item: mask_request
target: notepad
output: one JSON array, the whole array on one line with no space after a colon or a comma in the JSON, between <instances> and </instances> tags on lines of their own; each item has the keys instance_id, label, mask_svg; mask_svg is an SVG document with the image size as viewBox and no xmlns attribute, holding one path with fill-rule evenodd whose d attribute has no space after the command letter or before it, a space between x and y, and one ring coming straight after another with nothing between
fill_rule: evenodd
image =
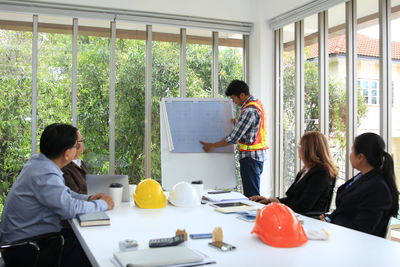
<instances>
[{"instance_id":1,"label":"notepad","mask_svg":"<svg viewBox=\"0 0 400 267\"><path fill-rule=\"evenodd\" d=\"M155 248L139 250L135 251L123 252L115 252L114 257L122 267L128 265L133 267L144 266L161 266L178 264L195 263L199 263L203 262L203 257L189 248L182 246L175 247L171 247Z\"/></svg>"},{"instance_id":2,"label":"notepad","mask_svg":"<svg viewBox=\"0 0 400 267\"><path fill-rule=\"evenodd\" d=\"M97 212L95 213L80 214L76 216L79 222L81 227L91 226L110 225L110 219L106 213L104 212Z\"/></svg>"}]
</instances>

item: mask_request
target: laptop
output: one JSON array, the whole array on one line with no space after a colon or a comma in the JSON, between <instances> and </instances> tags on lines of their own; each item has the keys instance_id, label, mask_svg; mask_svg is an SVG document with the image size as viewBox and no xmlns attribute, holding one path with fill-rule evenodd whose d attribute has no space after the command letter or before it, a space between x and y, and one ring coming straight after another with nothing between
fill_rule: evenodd
<instances>
[{"instance_id":1,"label":"laptop","mask_svg":"<svg viewBox=\"0 0 400 267\"><path fill-rule=\"evenodd\" d=\"M119 183L123 185L122 202L130 202L131 198L129 194L128 179L128 175L86 175L86 178L88 193L90 195L101 193L109 194L109 185L113 183Z\"/></svg>"}]
</instances>

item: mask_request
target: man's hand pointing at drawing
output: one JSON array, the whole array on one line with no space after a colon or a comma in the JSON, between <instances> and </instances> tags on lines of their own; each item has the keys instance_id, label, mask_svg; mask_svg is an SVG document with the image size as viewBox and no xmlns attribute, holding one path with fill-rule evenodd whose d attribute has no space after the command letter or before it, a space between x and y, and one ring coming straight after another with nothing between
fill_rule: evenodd
<instances>
[{"instance_id":1,"label":"man's hand pointing at drawing","mask_svg":"<svg viewBox=\"0 0 400 267\"><path fill-rule=\"evenodd\" d=\"M214 143L210 143L202 141L199 142L203 145L203 150L206 152L210 152L214 150L215 148L229 146L227 145L231 145L224 140L226 139L223 139L219 141Z\"/></svg>"},{"instance_id":2,"label":"man's hand pointing at drawing","mask_svg":"<svg viewBox=\"0 0 400 267\"><path fill-rule=\"evenodd\" d=\"M215 147L214 148L214 143L209 143L202 141L199 142L203 145L203 150L206 152L211 152Z\"/></svg>"}]
</instances>

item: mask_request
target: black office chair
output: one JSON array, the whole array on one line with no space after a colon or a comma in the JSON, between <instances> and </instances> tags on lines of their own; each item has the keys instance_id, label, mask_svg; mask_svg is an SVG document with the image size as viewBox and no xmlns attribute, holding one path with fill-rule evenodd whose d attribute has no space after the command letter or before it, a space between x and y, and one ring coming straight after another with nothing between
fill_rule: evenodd
<instances>
[{"instance_id":1,"label":"black office chair","mask_svg":"<svg viewBox=\"0 0 400 267\"><path fill-rule=\"evenodd\" d=\"M34 267L39 266L43 266L43 257L47 257L45 261L49 262L50 266L60 266L61 264L62 255L64 244L64 238L61 234L57 232L58 233L49 233L13 242L9 243L4 243L0 244L0 250L4 261L6 266L14 267L15 266L30 266ZM46 244L46 249L51 250L50 252L45 255L41 255L41 245Z\"/></svg>"},{"instance_id":2,"label":"black office chair","mask_svg":"<svg viewBox=\"0 0 400 267\"><path fill-rule=\"evenodd\" d=\"M320 215L328 213L330 211L330 207L333 200L334 190L335 190L336 182L337 178L335 177L331 182L329 190L329 198L324 210L322 211L315 211L305 212L301 213L302 215L313 218L319 219Z\"/></svg>"}]
</instances>

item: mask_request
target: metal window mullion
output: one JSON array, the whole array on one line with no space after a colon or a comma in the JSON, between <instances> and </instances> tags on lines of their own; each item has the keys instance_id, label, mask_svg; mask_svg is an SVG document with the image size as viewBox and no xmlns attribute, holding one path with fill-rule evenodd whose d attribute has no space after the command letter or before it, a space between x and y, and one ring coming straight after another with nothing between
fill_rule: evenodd
<instances>
[{"instance_id":1,"label":"metal window mullion","mask_svg":"<svg viewBox=\"0 0 400 267\"><path fill-rule=\"evenodd\" d=\"M249 86L250 80L250 46L249 35L245 34L247 35L243 35L243 79Z\"/></svg>"},{"instance_id":2,"label":"metal window mullion","mask_svg":"<svg viewBox=\"0 0 400 267\"><path fill-rule=\"evenodd\" d=\"M387 146L387 151L391 151L392 117L392 97L391 62L392 57L391 52L391 33L390 29L391 19L391 0L379 0L379 26L380 38L379 42L380 46L380 78L379 87L380 119L380 134Z\"/></svg>"},{"instance_id":3,"label":"metal window mullion","mask_svg":"<svg viewBox=\"0 0 400 267\"><path fill-rule=\"evenodd\" d=\"M186 71L186 52L187 36L186 29L181 27L180 32L180 96L182 97L186 97L187 92Z\"/></svg>"},{"instance_id":4,"label":"metal window mullion","mask_svg":"<svg viewBox=\"0 0 400 267\"><path fill-rule=\"evenodd\" d=\"M304 132L304 21L302 20L295 23L295 88L296 92L295 107L296 111L295 126L295 140L296 144L300 144L300 139ZM298 172L301 167L301 162L298 154L298 150L296 148L296 164L295 171Z\"/></svg>"},{"instance_id":5,"label":"metal window mullion","mask_svg":"<svg viewBox=\"0 0 400 267\"><path fill-rule=\"evenodd\" d=\"M32 122L31 128L32 132L31 133L31 153L34 154L36 153L36 142L37 120L37 97L38 93L37 88L37 82L38 60L38 15L33 15L32 36L32 113L31 124Z\"/></svg>"},{"instance_id":6,"label":"metal window mullion","mask_svg":"<svg viewBox=\"0 0 400 267\"><path fill-rule=\"evenodd\" d=\"M347 120L346 143L346 180L354 176L354 170L351 165L349 160L352 146L357 130L357 119L358 107L356 87L356 62L357 58L356 49L356 29L357 25L356 6L356 1L350 1L346 3L346 49L347 53L346 58L346 91L347 107L346 114Z\"/></svg>"},{"instance_id":7,"label":"metal window mullion","mask_svg":"<svg viewBox=\"0 0 400 267\"><path fill-rule=\"evenodd\" d=\"M274 49L275 53L274 62L275 73L274 80L275 85L274 96L274 110L275 114L273 115L275 128L274 135L274 146L272 147L274 156L273 158L274 164L274 171L273 188L274 192L272 192L274 196L282 196L284 187L283 184L283 128L283 58L283 28L275 31L275 45Z\"/></svg>"},{"instance_id":8,"label":"metal window mullion","mask_svg":"<svg viewBox=\"0 0 400 267\"><path fill-rule=\"evenodd\" d=\"M71 91L72 97L72 124L73 126L77 126L77 68L78 42L78 19L74 17L73 22L73 26L72 31L73 29L72 38L72 74L71 72L72 80L72 93Z\"/></svg>"},{"instance_id":9,"label":"metal window mullion","mask_svg":"<svg viewBox=\"0 0 400 267\"><path fill-rule=\"evenodd\" d=\"M218 85L218 72L219 68L218 63L218 54L219 56L218 49L218 32L212 32L212 97L214 98L218 97L219 90Z\"/></svg>"},{"instance_id":10,"label":"metal window mullion","mask_svg":"<svg viewBox=\"0 0 400 267\"><path fill-rule=\"evenodd\" d=\"M151 169L152 165L151 156L151 130L152 100L152 42L152 25L146 25L146 57L145 80L145 148L144 146L145 152L145 178L151 178Z\"/></svg>"},{"instance_id":11,"label":"metal window mullion","mask_svg":"<svg viewBox=\"0 0 400 267\"><path fill-rule=\"evenodd\" d=\"M319 82L319 129L322 134L329 135L329 94L328 71L328 13L329 12L325 11L318 14L318 27L319 37L318 41L319 45Z\"/></svg>"},{"instance_id":12,"label":"metal window mullion","mask_svg":"<svg viewBox=\"0 0 400 267\"><path fill-rule=\"evenodd\" d=\"M111 35L110 44L110 77L109 100L109 162L110 160L109 167L109 174L115 174L115 96L116 74L115 58L116 40L116 21L111 21L110 24Z\"/></svg>"}]
</instances>

